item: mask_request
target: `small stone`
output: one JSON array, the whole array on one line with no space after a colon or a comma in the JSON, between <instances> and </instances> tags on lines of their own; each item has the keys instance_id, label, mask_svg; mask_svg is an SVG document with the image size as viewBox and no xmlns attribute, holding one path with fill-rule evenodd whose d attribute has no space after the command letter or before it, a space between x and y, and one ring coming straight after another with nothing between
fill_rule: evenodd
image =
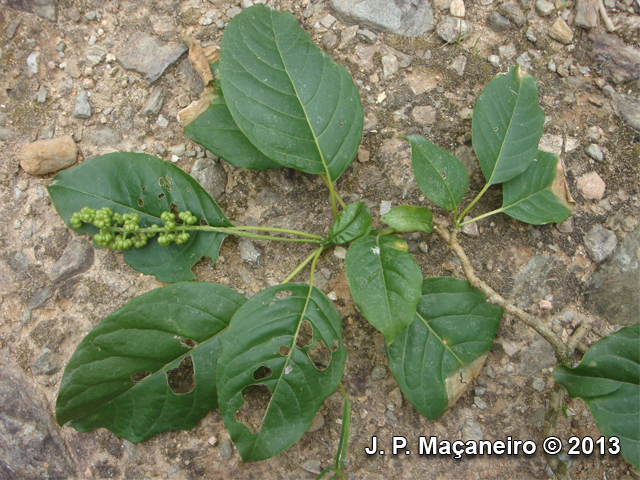
<instances>
[{"instance_id":1,"label":"small stone","mask_svg":"<svg viewBox=\"0 0 640 480\"><path fill-rule=\"evenodd\" d=\"M597 172L590 172L579 177L577 181L577 188L583 198L587 200L599 200L603 198L606 187L604 182Z\"/></svg>"},{"instance_id":2,"label":"small stone","mask_svg":"<svg viewBox=\"0 0 640 480\"><path fill-rule=\"evenodd\" d=\"M227 174L221 165L208 158L201 158L195 162L191 170L191 174L205 190L215 200L224 193L227 182Z\"/></svg>"},{"instance_id":3,"label":"small stone","mask_svg":"<svg viewBox=\"0 0 640 480\"><path fill-rule=\"evenodd\" d=\"M471 441L477 442L483 440L484 436L482 427L472 419L467 419L464 424L462 430L462 437L464 442Z\"/></svg>"},{"instance_id":4,"label":"small stone","mask_svg":"<svg viewBox=\"0 0 640 480\"><path fill-rule=\"evenodd\" d=\"M452 0L449 7L449 11L452 16L461 18L465 16L465 8L464 1L462 0Z\"/></svg>"},{"instance_id":5,"label":"small stone","mask_svg":"<svg viewBox=\"0 0 640 480\"><path fill-rule=\"evenodd\" d=\"M519 28L523 27L527 20L526 15L518 5L507 3L500 5L499 12L506 17L515 25Z\"/></svg>"},{"instance_id":6,"label":"small stone","mask_svg":"<svg viewBox=\"0 0 640 480\"><path fill-rule=\"evenodd\" d=\"M343 259L343 261L346 257L346 249L343 247L336 247L334 250L334 256L340 259Z\"/></svg>"},{"instance_id":7,"label":"small stone","mask_svg":"<svg viewBox=\"0 0 640 480\"><path fill-rule=\"evenodd\" d=\"M385 413L385 417L394 423L397 423L398 421L397 416L391 410L387 410Z\"/></svg>"},{"instance_id":8,"label":"small stone","mask_svg":"<svg viewBox=\"0 0 640 480\"><path fill-rule=\"evenodd\" d=\"M387 201L383 201L380 205L380 214L381 216L387 214L391 209L391 203Z\"/></svg>"},{"instance_id":9,"label":"small stone","mask_svg":"<svg viewBox=\"0 0 640 480\"><path fill-rule=\"evenodd\" d=\"M358 151L358 161L362 163L365 163L369 161L370 157L370 151L361 147Z\"/></svg>"},{"instance_id":10,"label":"small stone","mask_svg":"<svg viewBox=\"0 0 640 480\"><path fill-rule=\"evenodd\" d=\"M233 452L233 447L230 440L228 439L224 439L220 444L220 456L225 460L229 460L232 458Z\"/></svg>"},{"instance_id":11,"label":"small stone","mask_svg":"<svg viewBox=\"0 0 640 480\"><path fill-rule=\"evenodd\" d=\"M241 7L244 9L249 8L249 7L254 5L254 4L253 0L241 0Z\"/></svg>"},{"instance_id":12,"label":"small stone","mask_svg":"<svg viewBox=\"0 0 640 480\"><path fill-rule=\"evenodd\" d=\"M309 459L302 463L301 466L303 469L314 474L318 474L321 472L322 468L322 463L320 460L314 459Z\"/></svg>"},{"instance_id":13,"label":"small stone","mask_svg":"<svg viewBox=\"0 0 640 480\"><path fill-rule=\"evenodd\" d=\"M459 115L462 120L471 120L473 117L473 109L471 109L467 107L462 107L460 110Z\"/></svg>"},{"instance_id":14,"label":"small stone","mask_svg":"<svg viewBox=\"0 0 640 480\"><path fill-rule=\"evenodd\" d=\"M50 272L49 278L52 283L59 283L65 281L70 278L85 272L92 267L94 260L94 250L91 244L86 240L82 238L74 238L69 244Z\"/></svg>"},{"instance_id":15,"label":"small stone","mask_svg":"<svg viewBox=\"0 0 640 480\"><path fill-rule=\"evenodd\" d=\"M538 39L537 38L533 31L530 29L528 29L525 33L525 35L529 41L533 42L531 43L536 43Z\"/></svg>"},{"instance_id":16,"label":"small stone","mask_svg":"<svg viewBox=\"0 0 640 480\"><path fill-rule=\"evenodd\" d=\"M459 55L454 59L449 68L453 70L460 76L464 75L465 66L466 68L467 58L463 55Z\"/></svg>"},{"instance_id":17,"label":"small stone","mask_svg":"<svg viewBox=\"0 0 640 480\"><path fill-rule=\"evenodd\" d=\"M321 429L325 424L325 419L321 412L317 412L313 419L311 427L307 430L307 433L312 433L317 431Z\"/></svg>"},{"instance_id":18,"label":"small stone","mask_svg":"<svg viewBox=\"0 0 640 480\"><path fill-rule=\"evenodd\" d=\"M550 301L546 300L541 300L539 303L539 305L540 309L545 310L551 310L553 309L553 305Z\"/></svg>"},{"instance_id":19,"label":"small stone","mask_svg":"<svg viewBox=\"0 0 640 480\"><path fill-rule=\"evenodd\" d=\"M40 307L49 299L54 295L50 287L45 287L38 290L31 298L27 304L27 308L31 310L36 309Z\"/></svg>"},{"instance_id":20,"label":"small stone","mask_svg":"<svg viewBox=\"0 0 640 480\"><path fill-rule=\"evenodd\" d=\"M541 392L546 388L546 384L544 380L540 377L535 377L533 380L532 384L532 388L537 391Z\"/></svg>"},{"instance_id":21,"label":"small stone","mask_svg":"<svg viewBox=\"0 0 640 480\"><path fill-rule=\"evenodd\" d=\"M584 242L587 252L596 263L600 263L613 255L618 243L618 239L614 232L606 229L600 225L595 225L585 235Z\"/></svg>"},{"instance_id":22,"label":"small stone","mask_svg":"<svg viewBox=\"0 0 640 480\"><path fill-rule=\"evenodd\" d=\"M217 437L213 436L208 439L209 446L215 446L217 442Z\"/></svg>"},{"instance_id":23,"label":"small stone","mask_svg":"<svg viewBox=\"0 0 640 480\"><path fill-rule=\"evenodd\" d=\"M488 408L488 405L485 400L484 400L480 397L474 397L474 405L481 410L486 410L484 409Z\"/></svg>"},{"instance_id":24,"label":"small stone","mask_svg":"<svg viewBox=\"0 0 640 480\"><path fill-rule=\"evenodd\" d=\"M167 128L169 124L169 122L163 115L159 115L156 121L156 125L160 127L161 128Z\"/></svg>"},{"instance_id":25,"label":"small stone","mask_svg":"<svg viewBox=\"0 0 640 480\"><path fill-rule=\"evenodd\" d=\"M72 137L67 135L47 140L40 140L27 145L23 147L18 156L21 167L28 173L34 175L42 175L48 173L55 172L68 167L76 163L79 151Z\"/></svg>"},{"instance_id":26,"label":"small stone","mask_svg":"<svg viewBox=\"0 0 640 480\"><path fill-rule=\"evenodd\" d=\"M517 58L516 63L523 68L527 70L531 70L533 69L532 60L528 53L526 52L525 52Z\"/></svg>"},{"instance_id":27,"label":"small stone","mask_svg":"<svg viewBox=\"0 0 640 480\"><path fill-rule=\"evenodd\" d=\"M558 17L551 27L548 32L549 37L567 45L571 43L573 39L573 32L562 17Z\"/></svg>"},{"instance_id":28,"label":"small stone","mask_svg":"<svg viewBox=\"0 0 640 480\"><path fill-rule=\"evenodd\" d=\"M385 366L381 365L376 365L373 369L371 373L371 380L374 381L378 381L384 379L387 375L387 369Z\"/></svg>"},{"instance_id":29,"label":"small stone","mask_svg":"<svg viewBox=\"0 0 640 480\"><path fill-rule=\"evenodd\" d=\"M585 153L591 158L601 163L604 159L603 153L600 148L597 144L592 143L585 149Z\"/></svg>"},{"instance_id":30,"label":"small stone","mask_svg":"<svg viewBox=\"0 0 640 480\"><path fill-rule=\"evenodd\" d=\"M499 53L500 57L508 60L513 59L517 55L517 51L515 45L512 43L505 45L498 48Z\"/></svg>"},{"instance_id":31,"label":"small stone","mask_svg":"<svg viewBox=\"0 0 640 480\"><path fill-rule=\"evenodd\" d=\"M92 114L92 110L88 94L84 89L77 95L76 99L74 111L73 116L79 119L86 119L90 118Z\"/></svg>"},{"instance_id":32,"label":"small stone","mask_svg":"<svg viewBox=\"0 0 640 480\"><path fill-rule=\"evenodd\" d=\"M145 76L145 80L150 84L159 79L167 68L175 62L187 51L187 47L179 43L167 43L159 40L145 33L137 32L132 35L118 54L118 61L123 68L135 71Z\"/></svg>"},{"instance_id":33,"label":"small stone","mask_svg":"<svg viewBox=\"0 0 640 480\"><path fill-rule=\"evenodd\" d=\"M0 127L0 141L10 141L15 139L15 132L13 128L11 127Z\"/></svg>"},{"instance_id":34,"label":"small stone","mask_svg":"<svg viewBox=\"0 0 640 480\"><path fill-rule=\"evenodd\" d=\"M186 145L184 144L178 144L171 147L170 146L170 150L171 154L180 157L184 155L186 150Z\"/></svg>"},{"instance_id":35,"label":"small stone","mask_svg":"<svg viewBox=\"0 0 640 480\"><path fill-rule=\"evenodd\" d=\"M570 217L566 220L556 225L556 228L562 233L568 234L573 232L573 217Z\"/></svg>"},{"instance_id":36,"label":"small stone","mask_svg":"<svg viewBox=\"0 0 640 480\"><path fill-rule=\"evenodd\" d=\"M241 13L242 9L239 7L233 7L228 10L227 10L226 14L229 18L233 18L240 13Z\"/></svg>"},{"instance_id":37,"label":"small stone","mask_svg":"<svg viewBox=\"0 0 640 480\"><path fill-rule=\"evenodd\" d=\"M41 104L45 103L45 102L47 98L48 92L45 86L41 85L38 91L37 96L37 102Z\"/></svg>"},{"instance_id":38,"label":"small stone","mask_svg":"<svg viewBox=\"0 0 640 480\"><path fill-rule=\"evenodd\" d=\"M452 43L458 41L467 37L473 33L473 28L471 24L462 19L449 16L445 16L437 25L437 33L441 39L448 43Z\"/></svg>"},{"instance_id":39,"label":"small stone","mask_svg":"<svg viewBox=\"0 0 640 480\"><path fill-rule=\"evenodd\" d=\"M326 32L324 36L323 37L323 44L326 50L331 50L337 46L338 42L338 36L331 32Z\"/></svg>"},{"instance_id":40,"label":"small stone","mask_svg":"<svg viewBox=\"0 0 640 480\"><path fill-rule=\"evenodd\" d=\"M84 56L87 61L89 67L94 67L101 63L105 59L108 52L107 48L102 45L94 45L84 52Z\"/></svg>"},{"instance_id":41,"label":"small stone","mask_svg":"<svg viewBox=\"0 0 640 480\"><path fill-rule=\"evenodd\" d=\"M511 24L507 18L503 16L499 13L494 10L489 16L487 22L488 27L493 31L499 33L504 32L511 28Z\"/></svg>"},{"instance_id":42,"label":"small stone","mask_svg":"<svg viewBox=\"0 0 640 480\"><path fill-rule=\"evenodd\" d=\"M153 116L158 115L162 107L164 101L165 89L162 87L155 87L152 91L147 99L146 103L141 112L142 116Z\"/></svg>"},{"instance_id":43,"label":"small stone","mask_svg":"<svg viewBox=\"0 0 640 480\"><path fill-rule=\"evenodd\" d=\"M320 21L320 24L326 28L331 28L336 21L336 18L330 14L326 14Z\"/></svg>"},{"instance_id":44,"label":"small stone","mask_svg":"<svg viewBox=\"0 0 640 480\"><path fill-rule=\"evenodd\" d=\"M58 372L61 368L61 366L52 364L52 354L51 350L45 347L42 350L38 358L34 361L32 365L31 370L34 375L52 375Z\"/></svg>"},{"instance_id":45,"label":"small stone","mask_svg":"<svg viewBox=\"0 0 640 480\"><path fill-rule=\"evenodd\" d=\"M542 17L547 17L552 14L555 10L554 4L546 0L537 0L535 6L536 12Z\"/></svg>"},{"instance_id":46,"label":"small stone","mask_svg":"<svg viewBox=\"0 0 640 480\"><path fill-rule=\"evenodd\" d=\"M487 61L494 67L498 68L500 65L500 57L497 55L490 55L487 57Z\"/></svg>"},{"instance_id":47,"label":"small stone","mask_svg":"<svg viewBox=\"0 0 640 480\"><path fill-rule=\"evenodd\" d=\"M574 24L585 29L590 29L598 25L600 15L598 9L598 2L592 2L588 0L577 0L575 3L575 9ZM605 0L605 6L608 0Z\"/></svg>"},{"instance_id":48,"label":"small stone","mask_svg":"<svg viewBox=\"0 0 640 480\"><path fill-rule=\"evenodd\" d=\"M556 156L560 156L562 153L562 149L564 141L563 137L561 135L543 134L539 142L538 150L555 154Z\"/></svg>"},{"instance_id":49,"label":"small stone","mask_svg":"<svg viewBox=\"0 0 640 480\"><path fill-rule=\"evenodd\" d=\"M39 69L39 62L40 52L34 51L27 58L27 72L30 77L37 74Z\"/></svg>"},{"instance_id":50,"label":"small stone","mask_svg":"<svg viewBox=\"0 0 640 480\"><path fill-rule=\"evenodd\" d=\"M478 227L476 222L472 222L465 225L461 228L462 232L463 233L469 236L479 237L480 233L479 232ZM473 219L468 215L464 217L463 221L465 222Z\"/></svg>"},{"instance_id":51,"label":"small stone","mask_svg":"<svg viewBox=\"0 0 640 480\"><path fill-rule=\"evenodd\" d=\"M340 43L337 50L341 50L347 47L356 37L358 29L358 25L352 25L354 26L347 27L342 30L340 38Z\"/></svg>"},{"instance_id":52,"label":"small stone","mask_svg":"<svg viewBox=\"0 0 640 480\"><path fill-rule=\"evenodd\" d=\"M395 55L386 55L382 57L383 75L386 77L390 76L396 73L399 69L398 60Z\"/></svg>"},{"instance_id":53,"label":"small stone","mask_svg":"<svg viewBox=\"0 0 640 480\"><path fill-rule=\"evenodd\" d=\"M260 262L261 258L261 254L256 248L250 238L243 237L239 240L239 244L240 254L242 260L247 263L256 265Z\"/></svg>"},{"instance_id":54,"label":"small stone","mask_svg":"<svg viewBox=\"0 0 640 480\"><path fill-rule=\"evenodd\" d=\"M361 38L367 43L373 44L377 41L378 35L373 32L367 29L361 29L357 30L357 36Z\"/></svg>"},{"instance_id":55,"label":"small stone","mask_svg":"<svg viewBox=\"0 0 640 480\"><path fill-rule=\"evenodd\" d=\"M435 123L436 119L436 111L434 107L430 105L425 106L417 106L413 108L412 112L412 116L415 122L421 125L425 126L429 126Z\"/></svg>"},{"instance_id":56,"label":"small stone","mask_svg":"<svg viewBox=\"0 0 640 480\"><path fill-rule=\"evenodd\" d=\"M401 408L402 407L403 399L401 391L399 387L397 387L391 391L389 395L390 399L397 408Z\"/></svg>"},{"instance_id":57,"label":"small stone","mask_svg":"<svg viewBox=\"0 0 640 480\"><path fill-rule=\"evenodd\" d=\"M95 20L97 16L97 12L93 11L90 11L85 13L85 18L90 21L91 21Z\"/></svg>"}]
</instances>

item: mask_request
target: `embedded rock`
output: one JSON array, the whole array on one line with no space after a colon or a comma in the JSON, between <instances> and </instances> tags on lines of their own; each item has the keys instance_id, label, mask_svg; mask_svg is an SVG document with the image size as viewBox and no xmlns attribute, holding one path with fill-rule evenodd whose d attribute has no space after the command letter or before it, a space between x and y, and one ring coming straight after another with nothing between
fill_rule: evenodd
<instances>
[{"instance_id":1,"label":"embedded rock","mask_svg":"<svg viewBox=\"0 0 640 480\"><path fill-rule=\"evenodd\" d=\"M94 261L94 250L91 244L86 240L82 238L76 238L69 243L63 253L54 266L49 276L51 283L58 283L85 272L90 269Z\"/></svg>"},{"instance_id":2,"label":"embedded rock","mask_svg":"<svg viewBox=\"0 0 640 480\"><path fill-rule=\"evenodd\" d=\"M227 181L227 175L226 173L220 164L208 158L204 158L196 161L191 170L191 174L205 190L214 200L224 193Z\"/></svg>"},{"instance_id":3,"label":"embedded rock","mask_svg":"<svg viewBox=\"0 0 640 480\"><path fill-rule=\"evenodd\" d=\"M10 8L17 10L35 14L50 21L55 22L56 20L56 0L7 0L6 5Z\"/></svg>"},{"instance_id":4,"label":"embedded rock","mask_svg":"<svg viewBox=\"0 0 640 480\"><path fill-rule=\"evenodd\" d=\"M117 56L121 66L127 70L132 70L144 75L148 85L151 84L161 77L165 70L182 56L187 51L187 47L178 43L166 43L144 33L137 32L131 36Z\"/></svg>"},{"instance_id":5,"label":"embedded rock","mask_svg":"<svg viewBox=\"0 0 640 480\"><path fill-rule=\"evenodd\" d=\"M593 46L593 57L602 70L602 74L604 78L616 84L634 81L640 79L640 50L632 46L628 45L620 38L616 35L604 34L592 36Z\"/></svg>"}]
</instances>

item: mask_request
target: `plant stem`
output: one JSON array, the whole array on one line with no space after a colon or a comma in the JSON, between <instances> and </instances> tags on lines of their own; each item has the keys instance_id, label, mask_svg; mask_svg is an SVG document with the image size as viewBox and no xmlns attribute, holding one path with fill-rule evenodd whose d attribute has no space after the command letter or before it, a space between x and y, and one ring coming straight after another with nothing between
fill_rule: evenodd
<instances>
[{"instance_id":1,"label":"plant stem","mask_svg":"<svg viewBox=\"0 0 640 480\"><path fill-rule=\"evenodd\" d=\"M287 283L293 279L308 263L314 259L319 249L321 252L324 247L320 247L315 250L307 257L306 257L304 261L295 268L280 284L284 284Z\"/></svg>"},{"instance_id":2,"label":"plant stem","mask_svg":"<svg viewBox=\"0 0 640 480\"><path fill-rule=\"evenodd\" d=\"M487 183L479 193L472 201L460 214L457 218L453 218L457 226L459 219L463 218L466 214L475 204L484 194L488 189L490 185Z\"/></svg>"},{"instance_id":3,"label":"plant stem","mask_svg":"<svg viewBox=\"0 0 640 480\"><path fill-rule=\"evenodd\" d=\"M235 226L233 227L228 227L231 229L241 231L247 230L254 231L264 231L302 236L320 240L326 239L323 236L304 232L300 231L271 227L249 226Z\"/></svg>"},{"instance_id":4,"label":"plant stem","mask_svg":"<svg viewBox=\"0 0 640 480\"><path fill-rule=\"evenodd\" d=\"M327 174L321 174L319 175L329 190L330 192L330 197L333 215L335 220L338 215L336 204L336 193L333 187L333 182L329 178L328 172Z\"/></svg>"},{"instance_id":5,"label":"plant stem","mask_svg":"<svg viewBox=\"0 0 640 480\"><path fill-rule=\"evenodd\" d=\"M570 366L573 359L573 350L566 345L539 319L525 312L511 303L507 301L477 276L465 252L457 240L455 230L453 235L445 228L438 225L434 225L434 230L448 245L451 250L455 253L470 284L479 289L486 295L491 303L498 305L503 308L505 312L515 316L528 326L533 329L550 343L554 349L559 363Z\"/></svg>"},{"instance_id":6,"label":"plant stem","mask_svg":"<svg viewBox=\"0 0 640 480\"><path fill-rule=\"evenodd\" d=\"M563 407L564 387L556 383L550 393L549 400L549 406L545 418L543 435L546 439L551 436L555 436L558 420ZM568 470L568 466L567 462L560 460L557 455L546 454L547 461L549 466L556 476L558 480L572 480Z\"/></svg>"},{"instance_id":7,"label":"plant stem","mask_svg":"<svg viewBox=\"0 0 640 480\"><path fill-rule=\"evenodd\" d=\"M317 249L316 249L311 266L310 278L309 283L310 288L313 287L314 274L316 266L318 259L325 247L324 246Z\"/></svg>"},{"instance_id":8,"label":"plant stem","mask_svg":"<svg viewBox=\"0 0 640 480\"><path fill-rule=\"evenodd\" d=\"M461 223L457 223L455 228L458 228L471 223L475 222L479 220L495 214L503 212L503 208L500 208L471 219L466 221L464 221Z\"/></svg>"},{"instance_id":9,"label":"plant stem","mask_svg":"<svg viewBox=\"0 0 640 480\"><path fill-rule=\"evenodd\" d=\"M370 235L376 235L378 236L388 234L393 234L396 230L392 228L385 228L381 229L373 230L370 232Z\"/></svg>"}]
</instances>

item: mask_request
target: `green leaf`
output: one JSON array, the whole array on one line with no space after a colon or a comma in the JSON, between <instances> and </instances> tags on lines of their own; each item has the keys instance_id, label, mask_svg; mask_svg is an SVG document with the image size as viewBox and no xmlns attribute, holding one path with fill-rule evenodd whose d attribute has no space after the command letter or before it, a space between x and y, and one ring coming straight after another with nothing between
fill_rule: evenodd
<instances>
[{"instance_id":1,"label":"green leaf","mask_svg":"<svg viewBox=\"0 0 640 480\"><path fill-rule=\"evenodd\" d=\"M619 438L622 457L640 469L640 323L610 334L595 343L587 352L578 366L572 369L562 365L555 368L553 372L553 379L567 389L571 397L580 397L590 410L599 429L608 438L614 436Z\"/></svg>"},{"instance_id":2,"label":"green leaf","mask_svg":"<svg viewBox=\"0 0 640 480\"><path fill-rule=\"evenodd\" d=\"M203 146L217 156L237 167L242 168L261 170L282 168L279 164L275 163L257 149L242 132L238 127L230 113L221 89L217 86L216 91L217 96L213 100L210 106L194 120L184 127L185 134L193 141ZM212 73L217 70L212 64Z\"/></svg>"},{"instance_id":3,"label":"green leaf","mask_svg":"<svg viewBox=\"0 0 640 480\"><path fill-rule=\"evenodd\" d=\"M421 296L422 275L419 267L408 252L408 248L404 240L392 235L362 237L350 245L346 255L345 268L350 291L355 303L369 322L386 336L387 343L393 342L397 335L408 327L414 319L416 308Z\"/></svg>"},{"instance_id":4,"label":"green leaf","mask_svg":"<svg viewBox=\"0 0 640 480\"><path fill-rule=\"evenodd\" d=\"M343 244L354 240L368 234L371 230L372 226L372 219L370 211L363 201L348 205L341 211L334 223L331 227L327 239L327 243L332 244Z\"/></svg>"},{"instance_id":5,"label":"green leaf","mask_svg":"<svg viewBox=\"0 0 640 480\"><path fill-rule=\"evenodd\" d=\"M189 282L175 284L153 290L134 299L104 319L83 339L66 366L61 383L56 405L56 417L60 425L67 424L81 433L103 427L132 442L140 442L160 432L191 428L211 410L217 407L216 379L216 364L221 348L221 339L234 313L247 299L227 287L212 283Z\"/></svg>"},{"instance_id":6,"label":"green leaf","mask_svg":"<svg viewBox=\"0 0 640 480\"><path fill-rule=\"evenodd\" d=\"M430 210L426 207L404 206L393 207L387 214L382 216L382 221L391 227L398 231L409 231L416 230L428 233L432 231L433 227L432 222L433 216Z\"/></svg>"},{"instance_id":7,"label":"green leaf","mask_svg":"<svg viewBox=\"0 0 640 480\"><path fill-rule=\"evenodd\" d=\"M570 194L567 186L563 167L554 154L539 151L536 159L526 171L503 185L503 201L502 212L524 222L537 225L553 222L559 223L568 218L575 204Z\"/></svg>"},{"instance_id":8,"label":"green leaf","mask_svg":"<svg viewBox=\"0 0 640 480\"><path fill-rule=\"evenodd\" d=\"M422 288L422 295L413 323L396 338L394 342L386 347L390 368L405 397L421 415L434 420L440 417L448 407L452 406L479 372L493 343L503 312L502 308L489 304L485 296L466 281L449 277L425 278Z\"/></svg>"},{"instance_id":9,"label":"green leaf","mask_svg":"<svg viewBox=\"0 0 640 480\"><path fill-rule=\"evenodd\" d=\"M297 441L311 426L313 418L325 399L336 390L342 375L346 354L342 344L341 319L331 300L317 288L304 284L289 283L272 287L251 297L235 314L223 342L223 353L218 363L218 397L224 424L244 461L258 461L277 455ZM265 412L259 416L263 421L256 433L235 418L244 403L243 390L252 385L263 385L269 388L271 397Z\"/></svg>"},{"instance_id":10,"label":"green leaf","mask_svg":"<svg viewBox=\"0 0 640 480\"><path fill-rule=\"evenodd\" d=\"M141 227L148 227L154 224L163 225L160 216L162 211L169 211L173 202L181 211L189 210L199 219L205 219L210 226L225 227L232 225L209 194L189 175L171 163L146 154L117 152L105 155L88 160L74 168L60 172L54 178L52 185L47 188L58 213L68 226L71 215L86 206L96 209L107 207L118 213L139 213ZM124 260L135 269L146 274L154 275L159 282L174 282L195 279L191 267L204 255L216 260L220 246L225 236L221 233L192 232L189 240L181 245L172 244L163 248L153 239L143 248L124 251ZM77 232L97 234L99 229L85 223Z\"/></svg>"},{"instance_id":11,"label":"green leaf","mask_svg":"<svg viewBox=\"0 0 640 480\"><path fill-rule=\"evenodd\" d=\"M234 18L225 29L221 44L220 63L221 85L230 111L237 125L258 149L279 164L313 174L326 174L333 182L343 173L355 157L362 135L363 111L358 90L347 70L333 61L314 44L308 33L301 28L296 18L290 12L279 12L259 4L245 10Z\"/></svg>"},{"instance_id":12,"label":"green leaf","mask_svg":"<svg viewBox=\"0 0 640 480\"><path fill-rule=\"evenodd\" d=\"M489 185L506 182L525 171L530 165L537 154L539 141L542 135L545 115L538 103L538 89L536 79L516 66L512 66L507 74L500 74L490 81L478 98L474 107L472 125L472 142L483 173Z\"/></svg>"},{"instance_id":13,"label":"green leaf","mask_svg":"<svg viewBox=\"0 0 640 480\"><path fill-rule=\"evenodd\" d=\"M454 211L463 199L468 187L468 175L460 160L448 151L434 144L424 136L414 134L403 138L409 141L411 145L412 169L418 186L427 198L448 211Z\"/></svg>"}]
</instances>

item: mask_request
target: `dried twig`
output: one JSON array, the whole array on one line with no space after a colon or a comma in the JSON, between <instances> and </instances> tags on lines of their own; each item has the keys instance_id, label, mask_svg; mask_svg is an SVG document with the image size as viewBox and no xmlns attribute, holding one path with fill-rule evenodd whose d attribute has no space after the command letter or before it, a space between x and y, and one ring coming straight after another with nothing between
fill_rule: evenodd
<instances>
[{"instance_id":1,"label":"dried twig","mask_svg":"<svg viewBox=\"0 0 640 480\"><path fill-rule=\"evenodd\" d=\"M616 28L607 13L604 5L602 0L597 0L598 8L599 10L606 27L609 32L612 32L616 30Z\"/></svg>"}]
</instances>

